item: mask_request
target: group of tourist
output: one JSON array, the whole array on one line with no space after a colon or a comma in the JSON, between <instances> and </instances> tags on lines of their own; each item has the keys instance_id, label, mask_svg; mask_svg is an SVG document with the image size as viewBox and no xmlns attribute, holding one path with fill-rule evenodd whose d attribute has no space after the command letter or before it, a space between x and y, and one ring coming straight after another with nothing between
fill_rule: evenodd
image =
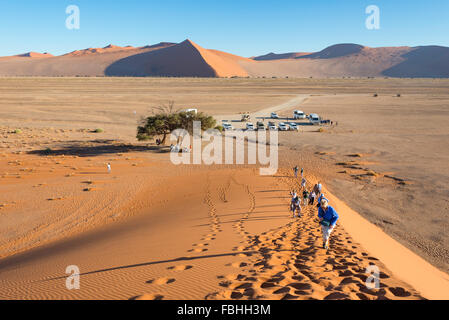
<instances>
[{"instance_id":1,"label":"group of tourist","mask_svg":"<svg viewBox=\"0 0 449 320\"><path fill-rule=\"evenodd\" d=\"M316 183L310 192L307 189L307 181L304 175L304 170L302 167L301 172L301 183L300 192L302 189L302 206L305 207L309 205L315 205L315 200L317 200L318 218L322 229L323 237L323 248L328 250L330 236L334 229L339 218L339 215L333 207L329 205L329 200L326 199L322 191L322 186L321 182ZM301 213L302 209L301 204L301 197L294 189L291 193L292 198L291 200L290 209L293 214L293 218L297 217L301 219ZM299 169L296 165L293 169L295 178L298 178Z\"/></svg>"}]
</instances>

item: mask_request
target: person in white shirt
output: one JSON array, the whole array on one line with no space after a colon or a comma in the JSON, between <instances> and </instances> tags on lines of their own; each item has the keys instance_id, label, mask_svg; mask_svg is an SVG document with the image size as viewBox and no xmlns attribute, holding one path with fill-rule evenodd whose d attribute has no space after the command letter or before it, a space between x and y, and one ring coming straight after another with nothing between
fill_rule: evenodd
<instances>
[{"instance_id":1,"label":"person in white shirt","mask_svg":"<svg viewBox=\"0 0 449 320\"><path fill-rule=\"evenodd\" d=\"M322 186L321 182L318 182L317 189L318 187L318 194L321 194L322 192Z\"/></svg>"},{"instance_id":2,"label":"person in white shirt","mask_svg":"<svg viewBox=\"0 0 449 320\"><path fill-rule=\"evenodd\" d=\"M315 202L316 195L315 191L312 191L309 198L309 203L310 205L314 205L314 200Z\"/></svg>"},{"instance_id":3,"label":"person in white shirt","mask_svg":"<svg viewBox=\"0 0 449 320\"><path fill-rule=\"evenodd\" d=\"M302 178L301 184L301 188L304 189L306 188L306 184L307 182L305 178Z\"/></svg>"},{"instance_id":4,"label":"person in white shirt","mask_svg":"<svg viewBox=\"0 0 449 320\"><path fill-rule=\"evenodd\" d=\"M295 193L297 192L292 192L292 197L291 201L290 208L293 214L293 219L295 216L295 212L297 212L297 216L300 217L301 217L301 208L300 203L301 205L301 201L300 197Z\"/></svg>"},{"instance_id":5,"label":"person in white shirt","mask_svg":"<svg viewBox=\"0 0 449 320\"><path fill-rule=\"evenodd\" d=\"M111 164L109 163L107 163L107 168L109 175L111 172Z\"/></svg>"}]
</instances>

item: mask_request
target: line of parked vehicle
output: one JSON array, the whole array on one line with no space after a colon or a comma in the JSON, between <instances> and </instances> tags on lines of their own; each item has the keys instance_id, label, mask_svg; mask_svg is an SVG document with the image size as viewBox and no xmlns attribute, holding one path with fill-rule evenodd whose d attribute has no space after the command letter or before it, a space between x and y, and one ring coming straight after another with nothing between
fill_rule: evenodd
<instances>
[{"instance_id":1,"label":"line of parked vehicle","mask_svg":"<svg viewBox=\"0 0 449 320\"><path fill-rule=\"evenodd\" d=\"M276 123L272 121L269 121L267 126L265 126L264 122L258 121L255 126L252 122L247 122L251 120L249 113L242 115L241 122L246 122L246 128L243 130L252 131L263 130L278 131L299 131L298 124L299 123L286 121L287 122L279 122L276 126ZM307 115L302 111L296 109L293 113L293 120L303 120L308 119L312 125L318 125L322 123L322 121L318 114L313 114ZM222 125L223 129L226 131L234 130L233 126L227 122L223 122ZM275 112L270 114L270 119L276 120L280 119L279 115Z\"/></svg>"}]
</instances>

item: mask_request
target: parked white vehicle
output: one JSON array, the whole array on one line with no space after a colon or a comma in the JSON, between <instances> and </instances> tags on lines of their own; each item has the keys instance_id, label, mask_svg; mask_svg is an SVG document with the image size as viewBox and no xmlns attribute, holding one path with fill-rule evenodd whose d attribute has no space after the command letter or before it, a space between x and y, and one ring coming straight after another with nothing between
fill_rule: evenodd
<instances>
[{"instance_id":1,"label":"parked white vehicle","mask_svg":"<svg viewBox=\"0 0 449 320\"><path fill-rule=\"evenodd\" d=\"M288 125L290 130L297 131L298 129L298 127L296 123L294 122L289 122Z\"/></svg>"},{"instance_id":2,"label":"parked white vehicle","mask_svg":"<svg viewBox=\"0 0 449 320\"><path fill-rule=\"evenodd\" d=\"M254 125L251 123L247 123L246 125L246 129L249 131L255 131Z\"/></svg>"},{"instance_id":3,"label":"parked white vehicle","mask_svg":"<svg viewBox=\"0 0 449 320\"><path fill-rule=\"evenodd\" d=\"M305 119L306 119L306 116L304 112L299 110L295 110L293 115L295 120L302 119L300 120Z\"/></svg>"},{"instance_id":4,"label":"parked white vehicle","mask_svg":"<svg viewBox=\"0 0 449 320\"><path fill-rule=\"evenodd\" d=\"M268 124L268 130L273 131L274 131L278 130L275 123L270 121Z\"/></svg>"},{"instance_id":5,"label":"parked white vehicle","mask_svg":"<svg viewBox=\"0 0 449 320\"><path fill-rule=\"evenodd\" d=\"M319 115L317 114L310 114L309 117L309 121L314 125L319 125L321 123L321 119Z\"/></svg>"},{"instance_id":6,"label":"parked white vehicle","mask_svg":"<svg viewBox=\"0 0 449 320\"><path fill-rule=\"evenodd\" d=\"M271 118L274 119L279 119L279 117L277 113L273 112L272 114L271 112Z\"/></svg>"},{"instance_id":7,"label":"parked white vehicle","mask_svg":"<svg viewBox=\"0 0 449 320\"><path fill-rule=\"evenodd\" d=\"M278 126L280 131L288 131L289 129L289 125L288 127L285 123L281 122L278 124Z\"/></svg>"},{"instance_id":8,"label":"parked white vehicle","mask_svg":"<svg viewBox=\"0 0 449 320\"><path fill-rule=\"evenodd\" d=\"M234 130L233 126L229 123L223 123L222 126L225 131L230 131Z\"/></svg>"},{"instance_id":9,"label":"parked white vehicle","mask_svg":"<svg viewBox=\"0 0 449 320\"><path fill-rule=\"evenodd\" d=\"M198 113L198 109L191 108L193 109L188 109L184 110L184 112L189 113L199 114Z\"/></svg>"}]
</instances>

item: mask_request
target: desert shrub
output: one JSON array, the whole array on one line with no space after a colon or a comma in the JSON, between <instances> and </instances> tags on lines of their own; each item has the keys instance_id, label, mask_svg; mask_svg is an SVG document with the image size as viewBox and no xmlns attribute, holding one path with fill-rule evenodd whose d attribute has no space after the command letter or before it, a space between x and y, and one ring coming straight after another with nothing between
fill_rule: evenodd
<instances>
[{"instance_id":1,"label":"desert shrub","mask_svg":"<svg viewBox=\"0 0 449 320\"><path fill-rule=\"evenodd\" d=\"M378 94L376 93L372 96L377 97L378 97Z\"/></svg>"},{"instance_id":2,"label":"desert shrub","mask_svg":"<svg viewBox=\"0 0 449 320\"><path fill-rule=\"evenodd\" d=\"M214 129L219 130L217 131L223 132L224 130L223 126L219 125L214 128Z\"/></svg>"},{"instance_id":3,"label":"desert shrub","mask_svg":"<svg viewBox=\"0 0 449 320\"><path fill-rule=\"evenodd\" d=\"M137 139L140 141L152 140L155 136L163 136L161 143L164 144L167 136L173 131L177 129L183 129L192 134L193 132L193 122L197 121L201 122L201 130L204 131L216 127L216 120L212 117L200 112L198 114L191 112L175 111L174 106L174 102L170 101L168 106L165 105L158 107L156 112L151 116L142 119L140 124L137 129Z\"/></svg>"},{"instance_id":4,"label":"desert shrub","mask_svg":"<svg viewBox=\"0 0 449 320\"><path fill-rule=\"evenodd\" d=\"M12 132L15 134L21 134L22 132L22 130L18 129L16 129Z\"/></svg>"},{"instance_id":5,"label":"desert shrub","mask_svg":"<svg viewBox=\"0 0 449 320\"><path fill-rule=\"evenodd\" d=\"M105 131L101 128L98 128L94 130L94 133L102 133Z\"/></svg>"}]
</instances>

